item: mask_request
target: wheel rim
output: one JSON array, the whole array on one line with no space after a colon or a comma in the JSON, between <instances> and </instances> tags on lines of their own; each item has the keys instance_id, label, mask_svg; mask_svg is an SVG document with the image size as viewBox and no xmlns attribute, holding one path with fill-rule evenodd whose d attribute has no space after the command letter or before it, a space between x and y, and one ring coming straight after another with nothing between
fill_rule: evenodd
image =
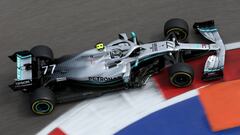
<instances>
[{"instance_id":1,"label":"wheel rim","mask_svg":"<svg viewBox=\"0 0 240 135\"><path fill-rule=\"evenodd\" d=\"M46 100L39 100L35 101L32 105L32 108L33 112L40 115L47 114L51 113L53 110L53 105L50 101Z\"/></svg>"},{"instance_id":2,"label":"wheel rim","mask_svg":"<svg viewBox=\"0 0 240 135\"><path fill-rule=\"evenodd\" d=\"M174 33L176 36L178 40L186 40L187 36L187 32L182 29L178 28L175 28L171 29L167 31L167 36L170 32L174 32Z\"/></svg>"},{"instance_id":3,"label":"wheel rim","mask_svg":"<svg viewBox=\"0 0 240 135\"><path fill-rule=\"evenodd\" d=\"M171 83L175 86L180 87L184 87L189 86L192 82L192 76L190 74L183 72L178 72L180 73L175 73L171 78Z\"/></svg>"}]
</instances>

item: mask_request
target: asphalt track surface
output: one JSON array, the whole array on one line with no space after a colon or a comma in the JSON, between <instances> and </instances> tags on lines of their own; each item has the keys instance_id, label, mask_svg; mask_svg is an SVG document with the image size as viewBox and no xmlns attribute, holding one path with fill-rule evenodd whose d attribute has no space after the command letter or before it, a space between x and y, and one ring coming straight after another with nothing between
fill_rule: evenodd
<instances>
[{"instance_id":1,"label":"asphalt track surface","mask_svg":"<svg viewBox=\"0 0 240 135\"><path fill-rule=\"evenodd\" d=\"M50 46L54 51L56 57L66 54L76 53L92 47L98 42L102 41L106 43L116 38L118 33L135 31L140 39L145 42L156 40L161 40L163 37L163 25L166 20L176 17L186 19L191 26L195 21L201 21L214 19L217 25L220 29L220 33L225 43L228 43L240 41L240 0L227 0L223 1L215 0L134 0L53 0L0 0L0 77L0 134L8 135L19 134L30 135L36 133L53 120L75 105L78 102L65 104L57 106L54 112L47 116L35 116L30 110L28 99L28 95L18 92L13 92L8 86L16 75L16 65L7 58L7 56L18 50L29 49L33 46L39 44L45 44ZM202 41L197 35L191 35L195 33L190 31L189 41Z\"/></svg>"}]
</instances>

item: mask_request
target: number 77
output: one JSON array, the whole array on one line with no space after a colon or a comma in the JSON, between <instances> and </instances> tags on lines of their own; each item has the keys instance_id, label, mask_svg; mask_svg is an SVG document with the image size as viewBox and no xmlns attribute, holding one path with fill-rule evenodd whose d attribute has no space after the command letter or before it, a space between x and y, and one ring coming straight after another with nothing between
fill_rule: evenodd
<instances>
[{"instance_id":1,"label":"number 77","mask_svg":"<svg viewBox=\"0 0 240 135\"><path fill-rule=\"evenodd\" d=\"M51 73L52 75L55 69L56 65L57 64L54 64L50 65L41 67L44 69L44 73L42 74L46 75L46 74L49 68L50 70L51 68Z\"/></svg>"}]
</instances>

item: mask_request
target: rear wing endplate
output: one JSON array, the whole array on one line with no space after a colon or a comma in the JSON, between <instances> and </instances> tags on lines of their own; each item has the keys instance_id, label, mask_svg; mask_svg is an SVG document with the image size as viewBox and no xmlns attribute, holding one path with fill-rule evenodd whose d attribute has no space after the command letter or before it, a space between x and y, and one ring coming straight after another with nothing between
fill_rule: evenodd
<instances>
[{"instance_id":1,"label":"rear wing endplate","mask_svg":"<svg viewBox=\"0 0 240 135\"><path fill-rule=\"evenodd\" d=\"M32 87L32 56L30 52L28 51L18 51L20 52L16 52L12 55L8 57L14 62L16 62L17 73L17 77L14 82L13 84L9 85L10 87L11 88L16 91L17 90L24 90L29 88Z\"/></svg>"}]
</instances>

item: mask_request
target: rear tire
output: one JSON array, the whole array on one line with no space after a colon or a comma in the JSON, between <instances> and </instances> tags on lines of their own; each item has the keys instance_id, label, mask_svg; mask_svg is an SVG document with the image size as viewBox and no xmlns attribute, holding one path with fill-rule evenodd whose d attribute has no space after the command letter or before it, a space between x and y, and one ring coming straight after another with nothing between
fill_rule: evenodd
<instances>
[{"instance_id":1,"label":"rear tire","mask_svg":"<svg viewBox=\"0 0 240 135\"><path fill-rule=\"evenodd\" d=\"M33 57L32 62L33 62L32 65L32 69L33 77L35 78L39 78L42 76L39 73L39 68L40 68L44 65L48 65L52 63L53 63L54 58L52 50L48 46L44 45L38 45L34 47L30 50L30 51ZM34 82L34 83L38 83L41 81L36 81L38 82ZM42 63L43 61L44 63L44 64Z\"/></svg>"},{"instance_id":2,"label":"rear tire","mask_svg":"<svg viewBox=\"0 0 240 135\"><path fill-rule=\"evenodd\" d=\"M40 58L41 59L53 61L54 57L53 53L51 48L45 45L38 45L34 47L33 47L30 51L32 55L36 58Z\"/></svg>"},{"instance_id":3,"label":"rear tire","mask_svg":"<svg viewBox=\"0 0 240 135\"><path fill-rule=\"evenodd\" d=\"M193 68L189 65L185 63L179 63L172 65L169 69L169 74L170 82L173 86L180 87L186 87L192 84L194 77L194 73Z\"/></svg>"},{"instance_id":4,"label":"rear tire","mask_svg":"<svg viewBox=\"0 0 240 135\"><path fill-rule=\"evenodd\" d=\"M178 41L182 41L182 42L186 40L188 36L189 28L187 22L185 20L177 18L173 18L175 19L171 19L166 22L164 26L164 33L165 37L167 37L172 33L174 33Z\"/></svg>"},{"instance_id":5,"label":"rear tire","mask_svg":"<svg viewBox=\"0 0 240 135\"><path fill-rule=\"evenodd\" d=\"M55 104L55 97L53 92L49 89L45 87L41 87L37 89L32 92L30 96L30 101L32 112L38 115L46 115L50 113L54 110Z\"/></svg>"}]
</instances>

